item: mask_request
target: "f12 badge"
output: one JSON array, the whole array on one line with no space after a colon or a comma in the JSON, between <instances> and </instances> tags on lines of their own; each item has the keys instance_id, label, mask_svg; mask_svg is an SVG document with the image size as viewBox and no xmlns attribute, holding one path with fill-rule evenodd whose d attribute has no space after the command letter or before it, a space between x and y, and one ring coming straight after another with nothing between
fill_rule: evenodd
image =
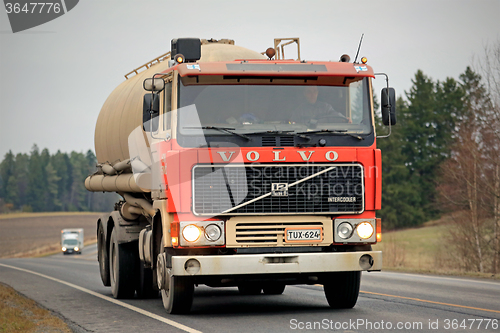
<instances>
[{"instance_id":1,"label":"f12 badge","mask_svg":"<svg viewBox=\"0 0 500 333\"><path fill-rule=\"evenodd\" d=\"M284 197L288 196L288 184L286 183L272 183L272 191L271 195L274 196Z\"/></svg>"}]
</instances>

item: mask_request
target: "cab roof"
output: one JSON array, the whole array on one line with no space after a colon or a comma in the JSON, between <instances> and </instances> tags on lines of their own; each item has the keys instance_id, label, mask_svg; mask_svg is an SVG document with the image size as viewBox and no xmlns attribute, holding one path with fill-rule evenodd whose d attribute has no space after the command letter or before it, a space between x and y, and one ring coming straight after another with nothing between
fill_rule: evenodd
<instances>
[{"instance_id":1,"label":"cab roof","mask_svg":"<svg viewBox=\"0 0 500 333\"><path fill-rule=\"evenodd\" d=\"M307 62L280 60L239 60L241 61L187 63L179 64L174 68L178 70L180 77L208 75L240 76L254 76L261 77L272 76L293 77L300 76L304 77L311 76L328 76L355 77L374 77L373 69L369 65L343 62L327 62L315 61Z\"/></svg>"}]
</instances>

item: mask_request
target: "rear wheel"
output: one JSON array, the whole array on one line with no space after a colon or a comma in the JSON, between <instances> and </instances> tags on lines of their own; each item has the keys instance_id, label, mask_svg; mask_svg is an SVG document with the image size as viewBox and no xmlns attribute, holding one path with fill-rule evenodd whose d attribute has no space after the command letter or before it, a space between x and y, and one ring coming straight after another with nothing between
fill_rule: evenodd
<instances>
[{"instance_id":1,"label":"rear wheel","mask_svg":"<svg viewBox=\"0 0 500 333\"><path fill-rule=\"evenodd\" d=\"M102 224L100 224L98 229L97 238L98 242L97 246L98 252L98 259L101 278L102 282L103 282L104 286L111 286L110 279L110 265L108 253L108 250L106 246L105 236Z\"/></svg>"},{"instance_id":2,"label":"rear wheel","mask_svg":"<svg viewBox=\"0 0 500 333\"><path fill-rule=\"evenodd\" d=\"M265 294L272 295L279 295L283 293L285 289L286 285L282 283L270 283L263 286L263 291Z\"/></svg>"},{"instance_id":3,"label":"rear wheel","mask_svg":"<svg viewBox=\"0 0 500 333\"><path fill-rule=\"evenodd\" d=\"M129 244L118 244L115 227L111 233L109 254L110 264L110 283L113 296L118 299L127 298L132 298L134 295L137 281L136 270L137 265L136 258L137 256L134 252L134 247Z\"/></svg>"},{"instance_id":4,"label":"rear wheel","mask_svg":"<svg viewBox=\"0 0 500 333\"><path fill-rule=\"evenodd\" d=\"M346 308L351 308L355 306L359 294L361 274L360 270L355 272L337 272L329 274L324 282L324 292L330 307L339 309Z\"/></svg>"},{"instance_id":5,"label":"rear wheel","mask_svg":"<svg viewBox=\"0 0 500 333\"><path fill-rule=\"evenodd\" d=\"M138 298L144 298L142 299L151 298L156 298L159 294L158 289L154 288L153 283L153 272L151 268L145 267L143 262L139 261L139 269L140 275L138 280L137 293Z\"/></svg>"}]
</instances>

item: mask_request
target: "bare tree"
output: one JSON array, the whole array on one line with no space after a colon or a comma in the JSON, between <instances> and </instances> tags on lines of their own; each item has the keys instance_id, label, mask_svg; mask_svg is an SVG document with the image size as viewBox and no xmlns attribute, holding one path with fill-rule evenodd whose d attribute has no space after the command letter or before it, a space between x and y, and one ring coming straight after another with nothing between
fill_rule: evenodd
<instances>
[{"instance_id":1,"label":"bare tree","mask_svg":"<svg viewBox=\"0 0 500 333\"><path fill-rule=\"evenodd\" d=\"M494 222L494 234L493 249L494 253L493 260L493 272L498 274L500 262L500 40L498 40L492 45L487 45L484 50L484 57L478 62L479 70L483 77L490 102L490 108L483 116L483 120L485 136L488 140L488 152L490 180L487 185L492 197L493 214Z\"/></svg>"},{"instance_id":2,"label":"bare tree","mask_svg":"<svg viewBox=\"0 0 500 333\"><path fill-rule=\"evenodd\" d=\"M495 274L499 272L500 258L500 40L493 46L486 46L484 55L477 63L478 70L474 72L469 68L460 77L465 93L465 97L463 101L466 112L459 126L458 133L451 158L444 164L442 170L443 176L439 191L448 209L460 213L455 215L455 228L452 232L453 241L465 269L473 269L481 272L490 271Z\"/></svg>"},{"instance_id":3,"label":"bare tree","mask_svg":"<svg viewBox=\"0 0 500 333\"><path fill-rule=\"evenodd\" d=\"M462 262L465 270L472 270L484 272L483 248L485 243L483 227L484 202L484 178L480 170L483 161L481 145L478 134L477 126L472 125L468 127L463 126L459 133L460 140L454 147L452 156L442 167L442 183L437 189L445 201L445 207L453 212L454 227L451 231L452 243L458 251L459 258Z\"/></svg>"}]
</instances>

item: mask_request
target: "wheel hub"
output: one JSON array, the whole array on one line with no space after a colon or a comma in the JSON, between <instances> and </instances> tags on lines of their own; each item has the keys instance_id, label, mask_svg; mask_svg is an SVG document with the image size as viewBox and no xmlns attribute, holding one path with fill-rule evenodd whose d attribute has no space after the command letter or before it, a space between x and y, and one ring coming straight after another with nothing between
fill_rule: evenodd
<instances>
[{"instance_id":1,"label":"wheel hub","mask_svg":"<svg viewBox=\"0 0 500 333\"><path fill-rule=\"evenodd\" d=\"M158 287L160 290L164 290L166 285L166 275L167 271L165 254L164 253L160 253L157 258L157 279Z\"/></svg>"},{"instance_id":2,"label":"wheel hub","mask_svg":"<svg viewBox=\"0 0 500 333\"><path fill-rule=\"evenodd\" d=\"M165 253L162 253L158 255L157 262L157 277L158 287L160 290L164 290L168 291L170 286L171 269L167 267L166 262L166 257Z\"/></svg>"}]
</instances>

